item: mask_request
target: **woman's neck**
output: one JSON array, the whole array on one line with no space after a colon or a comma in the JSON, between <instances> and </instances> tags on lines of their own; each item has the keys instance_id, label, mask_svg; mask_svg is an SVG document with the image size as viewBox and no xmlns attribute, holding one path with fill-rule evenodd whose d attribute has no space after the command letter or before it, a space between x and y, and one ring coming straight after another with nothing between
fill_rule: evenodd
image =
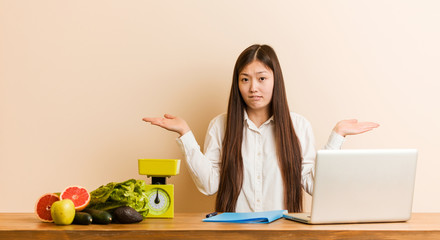
<instances>
[{"instance_id":1,"label":"woman's neck","mask_svg":"<svg viewBox=\"0 0 440 240\"><path fill-rule=\"evenodd\" d=\"M257 127L259 127L264 123L270 118L270 115L268 110L248 110L250 109L246 110L249 118L256 126Z\"/></svg>"}]
</instances>

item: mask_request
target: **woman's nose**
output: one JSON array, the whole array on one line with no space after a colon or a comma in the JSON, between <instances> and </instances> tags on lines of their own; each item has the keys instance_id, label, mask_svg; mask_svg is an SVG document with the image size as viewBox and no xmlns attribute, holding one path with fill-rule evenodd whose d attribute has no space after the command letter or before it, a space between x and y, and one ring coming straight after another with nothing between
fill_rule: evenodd
<instances>
[{"instance_id":1,"label":"woman's nose","mask_svg":"<svg viewBox=\"0 0 440 240\"><path fill-rule=\"evenodd\" d=\"M250 84L250 92L256 92L257 90L257 83L256 82L252 80Z\"/></svg>"}]
</instances>

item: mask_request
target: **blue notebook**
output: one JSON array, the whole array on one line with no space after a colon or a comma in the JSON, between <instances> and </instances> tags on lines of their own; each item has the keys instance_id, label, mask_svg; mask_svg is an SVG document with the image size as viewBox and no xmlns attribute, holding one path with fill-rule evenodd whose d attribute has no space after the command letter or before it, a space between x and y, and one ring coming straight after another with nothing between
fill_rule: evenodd
<instances>
[{"instance_id":1,"label":"blue notebook","mask_svg":"<svg viewBox=\"0 0 440 240\"><path fill-rule=\"evenodd\" d=\"M238 213L232 212L227 212L211 217L203 219L204 222L219 222L242 223L269 223L274 221L282 217L284 213L287 213L287 210L277 210L273 211L253 212Z\"/></svg>"}]
</instances>

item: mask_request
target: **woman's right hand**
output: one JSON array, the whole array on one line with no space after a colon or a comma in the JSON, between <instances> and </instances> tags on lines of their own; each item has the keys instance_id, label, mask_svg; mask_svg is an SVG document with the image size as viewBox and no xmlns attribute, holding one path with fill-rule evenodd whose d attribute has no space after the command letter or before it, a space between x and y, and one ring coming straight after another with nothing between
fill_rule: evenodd
<instances>
[{"instance_id":1,"label":"woman's right hand","mask_svg":"<svg viewBox=\"0 0 440 240\"><path fill-rule=\"evenodd\" d=\"M152 124L177 133L181 136L190 131L190 129L188 125L185 120L179 117L168 114L165 114L164 117L154 117L152 118L148 117L141 119L146 122L150 122Z\"/></svg>"}]
</instances>

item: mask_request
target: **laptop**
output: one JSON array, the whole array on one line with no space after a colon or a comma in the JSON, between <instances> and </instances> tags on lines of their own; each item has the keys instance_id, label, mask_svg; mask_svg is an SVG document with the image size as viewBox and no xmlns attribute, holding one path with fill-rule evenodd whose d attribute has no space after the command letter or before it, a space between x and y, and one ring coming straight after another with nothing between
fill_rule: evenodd
<instances>
[{"instance_id":1,"label":"laptop","mask_svg":"<svg viewBox=\"0 0 440 240\"><path fill-rule=\"evenodd\" d=\"M414 149L366 149L362 150L319 150L316 157L315 174L311 213L288 213L283 215L284 218L304 223L313 224L350 223L383 222L392 222L407 221L411 217L418 151Z\"/></svg>"}]
</instances>

